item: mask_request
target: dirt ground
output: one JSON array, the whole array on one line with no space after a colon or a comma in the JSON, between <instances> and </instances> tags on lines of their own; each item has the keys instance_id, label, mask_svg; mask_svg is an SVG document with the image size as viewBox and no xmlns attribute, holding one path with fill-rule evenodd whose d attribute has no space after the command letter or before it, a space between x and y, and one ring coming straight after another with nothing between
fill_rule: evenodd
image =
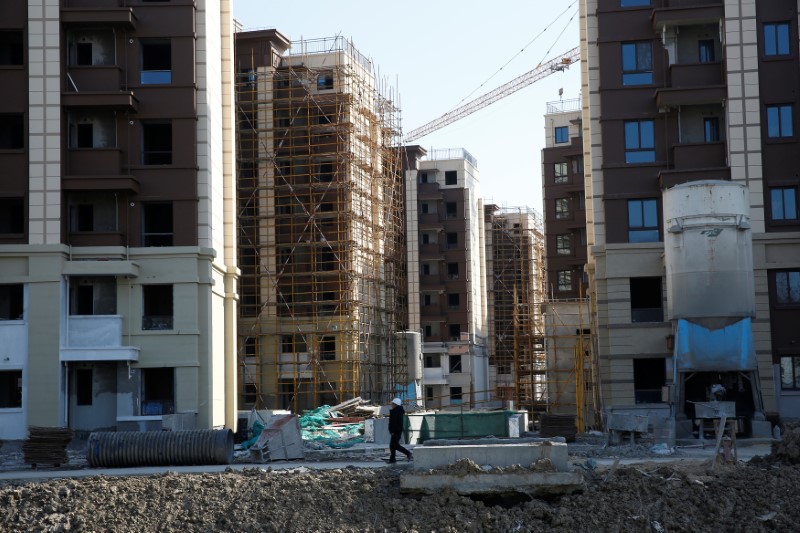
<instances>
[{"instance_id":1,"label":"dirt ground","mask_svg":"<svg viewBox=\"0 0 800 533\"><path fill-rule=\"evenodd\" d=\"M800 428L787 428L783 442L774 445L771 456L736 465L725 465L712 472L710 463L648 463L611 469L579 468L587 479L585 491L553 500L485 502L447 491L421 498L400 494L399 477L411 465L399 462L397 467L283 471L259 468L213 474L191 475L170 473L148 477L59 479L43 482L16 482L0 485L0 531L304 531L502 532L529 531L638 531L642 532L703 531L796 531L800 522Z\"/></svg>"}]
</instances>

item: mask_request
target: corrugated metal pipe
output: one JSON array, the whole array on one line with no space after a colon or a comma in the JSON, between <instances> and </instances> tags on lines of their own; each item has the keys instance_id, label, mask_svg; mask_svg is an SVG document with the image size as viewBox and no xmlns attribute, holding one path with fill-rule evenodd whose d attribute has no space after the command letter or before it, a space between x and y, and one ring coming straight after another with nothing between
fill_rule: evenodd
<instances>
[{"instance_id":1,"label":"corrugated metal pipe","mask_svg":"<svg viewBox=\"0 0 800 533\"><path fill-rule=\"evenodd\" d=\"M90 467L176 466L185 465L229 464L233 458L233 433L230 429L215 430L206 430L127 432L94 432L89 435L87 456Z\"/></svg>"}]
</instances>

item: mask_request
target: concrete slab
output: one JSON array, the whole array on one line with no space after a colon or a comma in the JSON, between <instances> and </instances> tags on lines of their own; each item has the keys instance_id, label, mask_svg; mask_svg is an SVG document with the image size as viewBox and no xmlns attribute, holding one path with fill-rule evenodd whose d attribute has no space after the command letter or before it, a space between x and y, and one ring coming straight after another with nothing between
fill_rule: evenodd
<instances>
[{"instance_id":1,"label":"concrete slab","mask_svg":"<svg viewBox=\"0 0 800 533\"><path fill-rule=\"evenodd\" d=\"M582 489L584 485L583 478L578 472L524 472L522 473L479 473L463 475L408 473L402 474L400 480L400 490L404 493L412 493L431 494L449 488L463 495L486 495L523 494L531 496L550 496L566 494Z\"/></svg>"},{"instance_id":2,"label":"concrete slab","mask_svg":"<svg viewBox=\"0 0 800 533\"><path fill-rule=\"evenodd\" d=\"M513 465L529 466L537 461L545 458L549 459L558 472L567 472L567 463L568 449L566 443L559 443L541 442L542 443L470 445L456 446L428 446L416 447L414 451L414 466L416 470L440 468L457 462L462 459L470 459L479 465L490 465L496 467L509 467Z\"/></svg>"},{"instance_id":3,"label":"concrete slab","mask_svg":"<svg viewBox=\"0 0 800 533\"><path fill-rule=\"evenodd\" d=\"M255 444L250 449L252 459L256 461L268 461L295 459L301 459L304 455L303 445L300 431L299 418L295 415L284 415L271 418L269 425L263 430Z\"/></svg>"}]
</instances>

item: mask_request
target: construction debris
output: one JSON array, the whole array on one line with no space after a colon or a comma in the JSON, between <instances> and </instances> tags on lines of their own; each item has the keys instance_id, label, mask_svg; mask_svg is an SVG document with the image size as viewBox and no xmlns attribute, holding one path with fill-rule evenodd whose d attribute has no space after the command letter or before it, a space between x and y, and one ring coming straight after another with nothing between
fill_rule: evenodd
<instances>
[{"instance_id":1,"label":"construction debris","mask_svg":"<svg viewBox=\"0 0 800 533\"><path fill-rule=\"evenodd\" d=\"M29 438L23 443L24 462L35 468L39 465L48 465L59 466L68 462L66 448L73 438L74 434L73 430L69 428L53 427L44 427L30 426L29 431Z\"/></svg>"}]
</instances>

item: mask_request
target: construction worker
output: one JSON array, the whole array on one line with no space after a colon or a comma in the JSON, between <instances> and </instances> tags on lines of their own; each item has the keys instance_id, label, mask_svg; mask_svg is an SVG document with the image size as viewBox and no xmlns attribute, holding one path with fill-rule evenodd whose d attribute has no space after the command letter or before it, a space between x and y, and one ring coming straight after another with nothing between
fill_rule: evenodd
<instances>
[{"instance_id":1,"label":"construction worker","mask_svg":"<svg viewBox=\"0 0 800 533\"><path fill-rule=\"evenodd\" d=\"M412 453L400 444L400 440L403 429L404 416L405 412L402 405L402 401L398 398L393 398L391 408L389 415L390 449L390 454L389 463L396 463L396 451L398 450L405 454L409 462L413 459Z\"/></svg>"}]
</instances>

